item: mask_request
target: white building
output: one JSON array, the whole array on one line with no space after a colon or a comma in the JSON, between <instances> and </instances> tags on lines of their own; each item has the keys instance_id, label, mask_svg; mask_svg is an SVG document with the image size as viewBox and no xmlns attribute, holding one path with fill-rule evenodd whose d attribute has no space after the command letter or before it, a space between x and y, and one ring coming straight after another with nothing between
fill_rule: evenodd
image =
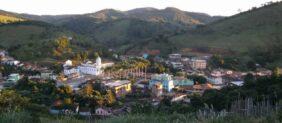
<instances>
[{"instance_id":1,"label":"white building","mask_svg":"<svg viewBox=\"0 0 282 123\"><path fill-rule=\"evenodd\" d=\"M80 71L78 71L80 70L74 67L64 67L64 75L69 76L67 75L75 74L79 74Z\"/></svg>"},{"instance_id":2,"label":"white building","mask_svg":"<svg viewBox=\"0 0 282 123\"><path fill-rule=\"evenodd\" d=\"M87 62L80 65L76 67L73 67L72 65L72 61L69 60L65 62L64 67L64 73L65 75L78 74L83 74L94 75L96 76L102 74L103 70L101 69L112 66L114 64L112 63L108 63L102 64L101 58L99 57L97 58L95 63L93 63L90 61Z\"/></svg>"},{"instance_id":3,"label":"white building","mask_svg":"<svg viewBox=\"0 0 282 123\"><path fill-rule=\"evenodd\" d=\"M71 60L67 60L63 66L65 67L72 66L72 61Z\"/></svg>"},{"instance_id":4,"label":"white building","mask_svg":"<svg viewBox=\"0 0 282 123\"><path fill-rule=\"evenodd\" d=\"M100 75L102 73L101 66L102 65L97 65L97 64L90 62L86 62L88 63L82 64L79 66L78 67L78 71L79 69L80 73L84 74L95 75Z\"/></svg>"},{"instance_id":5,"label":"white building","mask_svg":"<svg viewBox=\"0 0 282 123\"><path fill-rule=\"evenodd\" d=\"M180 62L171 62L172 67L175 69L181 69L185 66Z\"/></svg>"},{"instance_id":6,"label":"white building","mask_svg":"<svg viewBox=\"0 0 282 123\"><path fill-rule=\"evenodd\" d=\"M207 61L206 60L192 59L190 65L191 63L191 67L194 69L206 69L207 63Z\"/></svg>"},{"instance_id":7,"label":"white building","mask_svg":"<svg viewBox=\"0 0 282 123\"><path fill-rule=\"evenodd\" d=\"M169 54L169 60L173 62L180 62L181 60L182 55L180 54Z\"/></svg>"}]
</instances>

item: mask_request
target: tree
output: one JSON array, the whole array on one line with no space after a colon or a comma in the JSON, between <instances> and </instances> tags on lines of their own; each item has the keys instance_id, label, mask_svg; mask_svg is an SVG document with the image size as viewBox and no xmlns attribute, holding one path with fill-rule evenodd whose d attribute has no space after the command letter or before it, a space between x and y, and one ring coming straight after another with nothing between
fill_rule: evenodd
<instances>
[{"instance_id":1,"label":"tree","mask_svg":"<svg viewBox=\"0 0 282 123\"><path fill-rule=\"evenodd\" d=\"M200 95L192 95L191 98L191 104L195 109L199 109L203 107L204 106L204 102Z\"/></svg>"},{"instance_id":2,"label":"tree","mask_svg":"<svg viewBox=\"0 0 282 123\"><path fill-rule=\"evenodd\" d=\"M114 104L116 100L115 96L111 90L107 90L107 92L105 96L105 101L108 106L110 106Z\"/></svg>"},{"instance_id":3,"label":"tree","mask_svg":"<svg viewBox=\"0 0 282 123\"><path fill-rule=\"evenodd\" d=\"M83 88L82 93L84 96L92 97L93 95L94 90L93 89L92 84L85 84L87 85Z\"/></svg>"},{"instance_id":4,"label":"tree","mask_svg":"<svg viewBox=\"0 0 282 123\"><path fill-rule=\"evenodd\" d=\"M71 50L70 46L70 42L67 37L63 36L64 37L58 37L60 38L56 39L54 43L53 56L61 58L62 56L68 54L69 52L70 54L72 50Z\"/></svg>"},{"instance_id":5,"label":"tree","mask_svg":"<svg viewBox=\"0 0 282 123\"><path fill-rule=\"evenodd\" d=\"M254 87L255 82L255 78L252 74L248 73L244 78L244 87L250 88Z\"/></svg>"},{"instance_id":6,"label":"tree","mask_svg":"<svg viewBox=\"0 0 282 123\"><path fill-rule=\"evenodd\" d=\"M188 75L187 78L192 80L196 83L200 84L204 84L208 81L207 80L206 78L202 76L192 75Z\"/></svg>"},{"instance_id":7,"label":"tree","mask_svg":"<svg viewBox=\"0 0 282 123\"><path fill-rule=\"evenodd\" d=\"M5 111L17 110L21 110L25 109L28 105L29 103L29 99L25 97L22 96L15 91L13 90L4 90L0 91L0 111L6 112Z\"/></svg>"},{"instance_id":8,"label":"tree","mask_svg":"<svg viewBox=\"0 0 282 123\"><path fill-rule=\"evenodd\" d=\"M94 94L94 99L95 103L93 104L96 104L101 107L102 106L104 105L104 99L100 92L99 91L95 91L94 89L93 96Z\"/></svg>"},{"instance_id":9,"label":"tree","mask_svg":"<svg viewBox=\"0 0 282 123\"><path fill-rule=\"evenodd\" d=\"M273 75L274 77L278 77L282 74L279 68L277 67L276 66L273 70Z\"/></svg>"}]
</instances>

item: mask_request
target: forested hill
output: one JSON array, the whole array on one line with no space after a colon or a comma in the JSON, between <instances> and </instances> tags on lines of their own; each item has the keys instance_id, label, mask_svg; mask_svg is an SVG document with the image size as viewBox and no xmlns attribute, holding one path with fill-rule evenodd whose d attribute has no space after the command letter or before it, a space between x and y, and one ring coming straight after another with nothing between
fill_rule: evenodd
<instances>
[{"instance_id":1,"label":"forested hill","mask_svg":"<svg viewBox=\"0 0 282 123\"><path fill-rule=\"evenodd\" d=\"M246 52L249 48L253 48L259 46L263 47L268 45L265 43L272 43L272 37L281 38L282 28L282 3L280 2L260 8L256 8L250 11L249 11L223 19L205 26L200 26L196 29L183 34L170 37L170 41L174 41L176 45L184 47L213 47L218 48L229 49L235 51Z\"/></svg>"},{"instance_id":2,"label":"forested hill","mask_svg":"<svg viewBox=\"0 0 282 123\"><path fill-rule=\"evenodd\" d=\"M143 50L145 47L149 49L159 49L162 51L175 52L180 51L184 51L188 48L201 50L206 52L219 51L223 51L220 53L232 52L238 54L244 55L255 56L255 60L261 62L276 63L281 65L281 61L282 33L282 2L274 3L260 8L253 8L252 10L248 11L229 17L220 20L203 26L198 26L194 29L189 29L184 33L176 33L176 35L163 35L161 39L159 38L153 38L146 41L145 45L136 45L130 50L130 52Z\"/></svg>"},{"instance_id":3,"label":"forested hill","mask_svg":"<svg viewBox=\"0 0 282 123\"><path fill-rule=\"evenodd\" d=\"M205 24L210 23L222 18L224 17L219 16L211 16L207 14L204 13L190 12L183 11L176 8L170 7L164 8L166 9L160 9L152 8L146 7L148 8L139 8L126 11L122 11L111 9L106 9L98 11L94 13L83 14L79 15L55 15L57 16L44 15L40 16L36 15L24 14L20 14L21 17L33 20L37 20L55 24L59 24L73 19L82 18L88 17L96 19L97 22L102 22L120 19L137 19L152 22L176 23L184 24L189 25Z\"/></svg>"},{"instance_id":4,"label":"forested hill","mask_svg":"<svg viewBox=\"0 0 282 123\"><path fill-rule=\"evenodd\" d=\"M21 15L22 17L34 20L44 21L55 25L62 26L72 31L85 36L90 37L94 40L108 47L118 50L125 50L138 42L141 42L150 38L155 37L161 34L170 34L180 32L187 29L193 28L197 25L201 25L213 22L223 17L214 17L207 14L191 12L182 11L175 8L169 7L164 9L146 8L140 8L127 11L120 11L112 9L106 9L93 13L84 14L78 15L69 15L47 16L40 16L24 14Z\"/></svg>"}]
</instances>

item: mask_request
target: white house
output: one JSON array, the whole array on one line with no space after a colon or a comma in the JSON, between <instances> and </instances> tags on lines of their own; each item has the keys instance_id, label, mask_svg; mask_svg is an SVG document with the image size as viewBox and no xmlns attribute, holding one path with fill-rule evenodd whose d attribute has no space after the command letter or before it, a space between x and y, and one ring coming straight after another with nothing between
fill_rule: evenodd
<instances>
[{"instance_id":1,"label":"white house","mask_svg":"<svg viewBox=\"0 0 282 123\"><path fill-rule=\"evenodd\" d=\"M71 60L67 60L63 66L65 67L72 66L72 61Z\"/></svg>"},{"instance_id":2,"label":"white house","mask_svg":"<svg viewBox=\"0 0 282 123\"><path fill-rule=\"evenodd\" d=\"M97 108L95 111L95 115L104 116L108 116L112 115L112 111L109 109Z\"/></svg>"}]
</instances>

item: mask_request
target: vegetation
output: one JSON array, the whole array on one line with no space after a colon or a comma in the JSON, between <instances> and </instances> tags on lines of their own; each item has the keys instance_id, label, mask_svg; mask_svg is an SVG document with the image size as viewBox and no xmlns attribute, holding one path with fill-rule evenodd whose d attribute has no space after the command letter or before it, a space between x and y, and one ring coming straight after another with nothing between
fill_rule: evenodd
<instances>
[{"instance_id":1,"label":"vegetation","mask_svg":"<svg viewBox=\"0 0 282 123\"><path fill-rule=\"evenodd\" d=\"M198 26L193 29L188 29L184 32L173 34L167 34L161 37L163 38L157 37L151 38L145 41L140 42L130 48L132 49L127 52L132 52L137 50L142 51L145 49L155 50L157 49L161 51L161 53L166 54L171 53L177 51L182 52L183 49L183 54L187 53L185 50L189 48L193 50L188 52L188 53L193 52L199 53L220 54L225 57L232 56L236 57L234 58L230 57L228 58L230 62L236 62L235 66L227 66L225 67L235 68L237 63L242 61L245 65L249 62L257 62L262 65L269 67L277 66L281 66L280 51L279 47L281 47L281 23L282 18L280 14L278 13L282 11L282 2L277 2L279 3L274 3L261 8L259 8L236 15L202 26ZM269 50L273 48L277 50ZM236 59L239 61L234 61L234 59ZM241 59L237 59L238 56ZM245 66L240 67L244 68Z\"/></svg>"},{"instance_id":2,"label":"vegetation","mask_svg":"<svg viewBox=\"0 0 282 123\"><path fill-rule=\"evenodd\" d=\"M19 18L11 16L5 15L1 15L0 13L0 26L2 22L2 24L12 23L15 22L24 21L24 19Z\"/></svg>"}]
</instances>

